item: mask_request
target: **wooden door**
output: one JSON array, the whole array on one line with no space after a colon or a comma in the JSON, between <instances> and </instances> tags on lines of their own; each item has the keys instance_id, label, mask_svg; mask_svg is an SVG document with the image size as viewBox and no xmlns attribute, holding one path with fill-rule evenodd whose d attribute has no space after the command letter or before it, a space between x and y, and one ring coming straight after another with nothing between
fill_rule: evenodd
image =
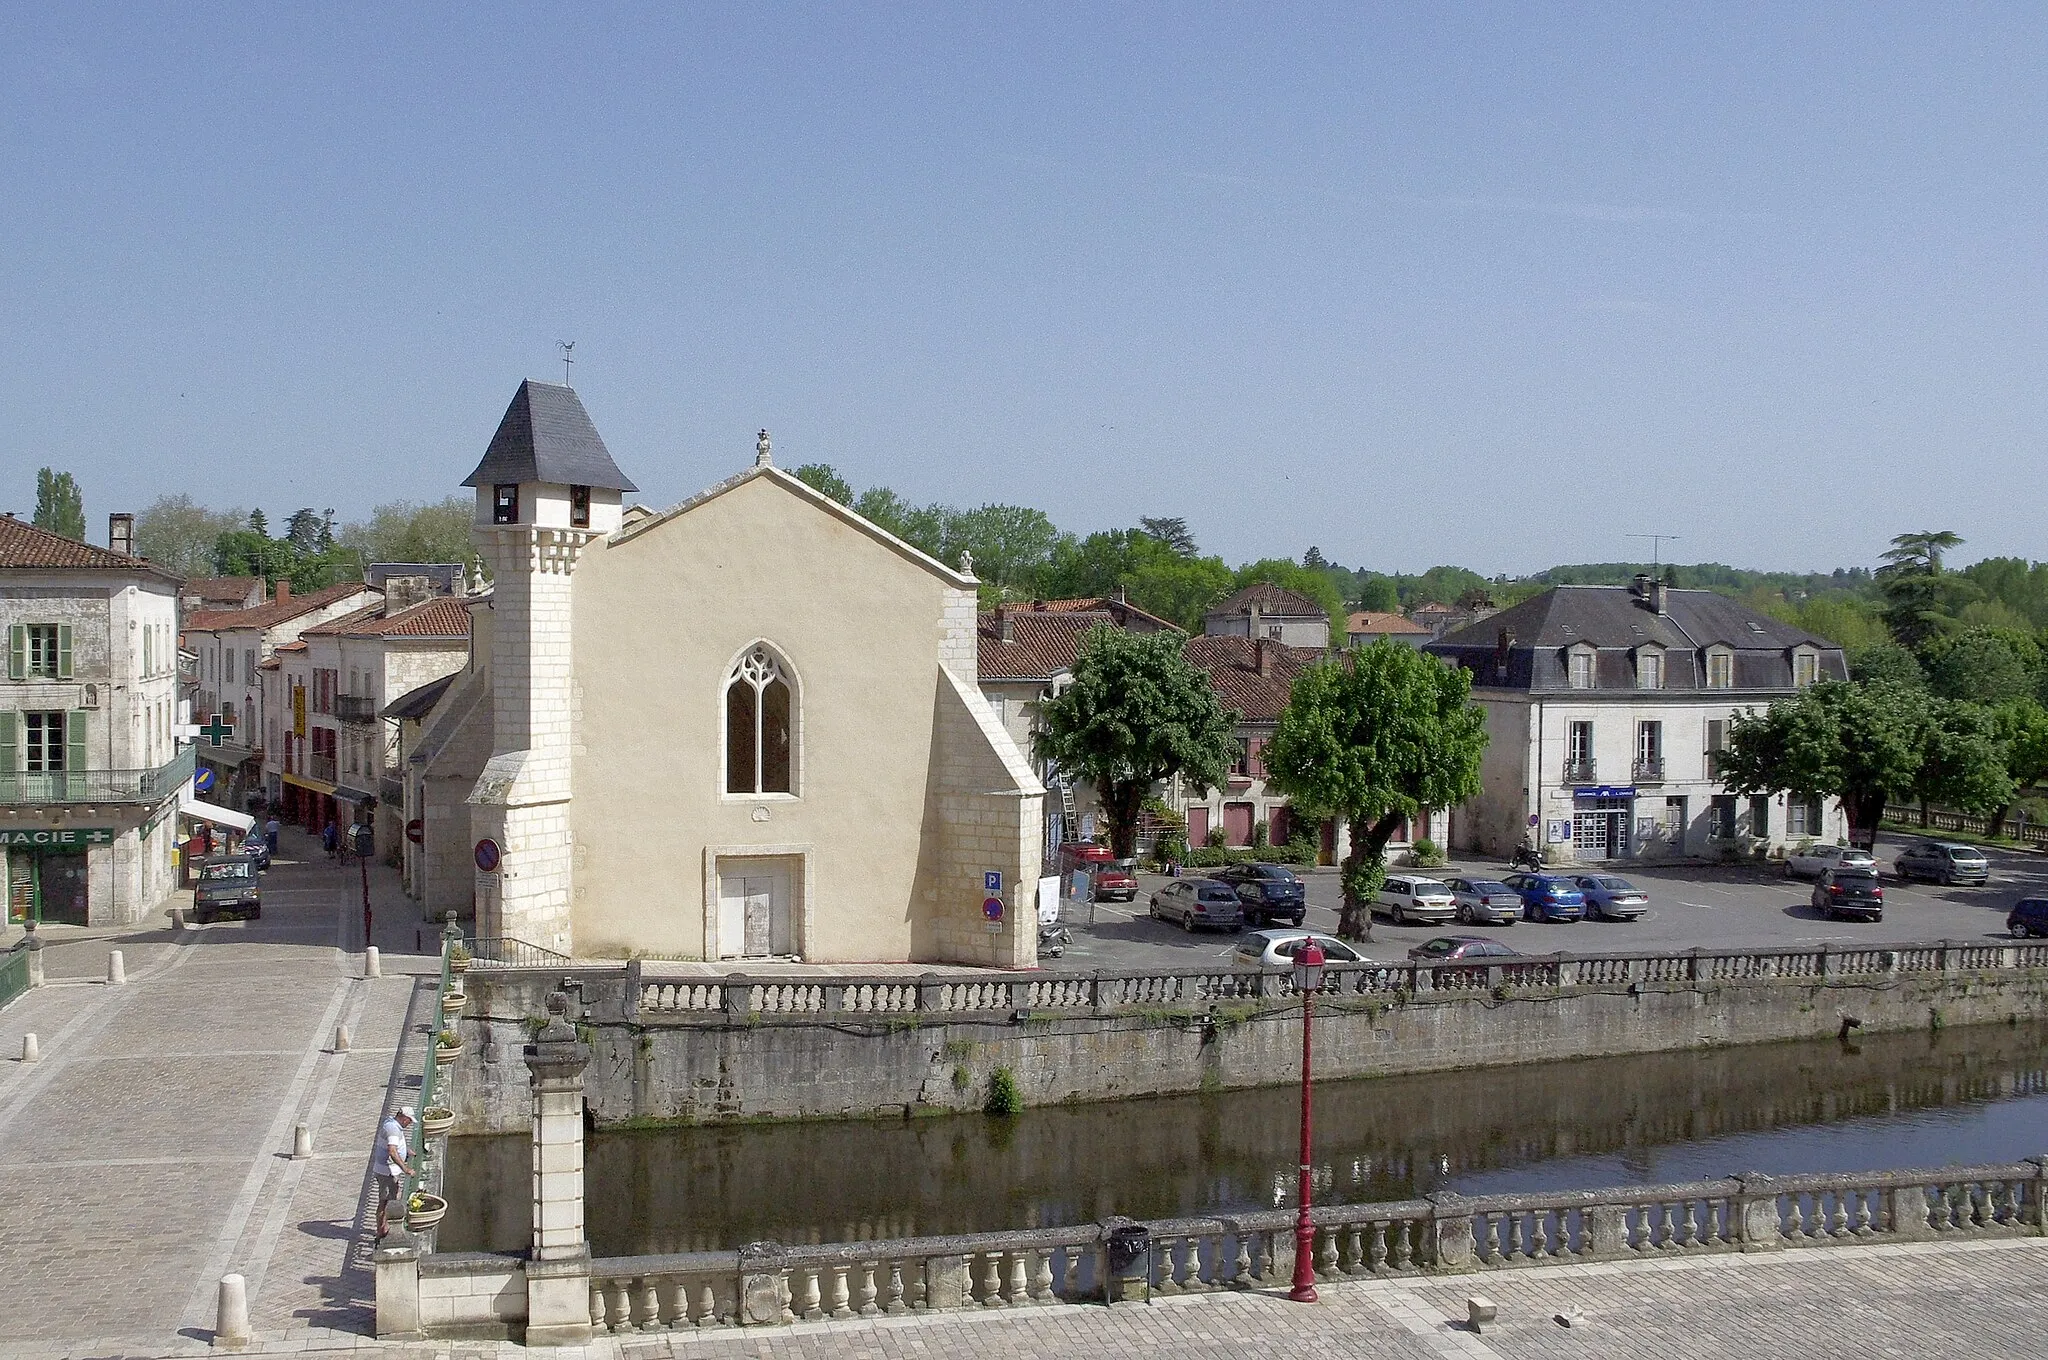
<instances>
[{"instance_id":1,"label":"wooden door","mask_svg":"<svg viewBox=\"0 0 2048 1360\"><path fill-rule=\"evenodd\" d=\"M1187 809L1188 838L1190 847L1201 847L1207 844L1210 827L1210 809L1205 806L1198 806Z\"/></svg>"},{"instance_id":2,"label":"wooden door","mask_svg":"<svg viewBox=\"0 0 2048 1360\"><path fill-rule=\"evenodd\" d=\"M1250 845L1254 816L1254 805L1248 802L1232 802L1224 804L1223 817L1226 844L1233 847L1245 847Z\"/></svg>"}]
</instances>

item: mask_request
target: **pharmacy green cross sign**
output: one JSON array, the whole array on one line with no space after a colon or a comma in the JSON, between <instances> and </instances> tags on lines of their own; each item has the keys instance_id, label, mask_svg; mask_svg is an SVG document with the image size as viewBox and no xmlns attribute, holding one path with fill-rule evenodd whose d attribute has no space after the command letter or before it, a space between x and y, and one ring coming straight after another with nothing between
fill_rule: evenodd
<instances>
[{"instance_id":1,"label":"pharmacy green cross sign","mask_svg":"<svg viewBox=\"0 0 2048 1360\"><path fill-rule=\"evenodd\" d=\"M208 723L201 726L197 729L198 734L207 738L212 746L217 747L233 735L236 726L231 722L224 722L220 714L214 714Z\"/></svg>"}]
</instances>

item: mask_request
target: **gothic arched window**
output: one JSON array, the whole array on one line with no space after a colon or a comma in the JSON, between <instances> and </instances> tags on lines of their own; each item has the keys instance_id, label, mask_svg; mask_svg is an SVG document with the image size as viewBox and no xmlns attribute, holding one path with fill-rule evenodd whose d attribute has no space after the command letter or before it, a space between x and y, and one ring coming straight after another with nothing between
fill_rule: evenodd
<instances>
[{"instance_id":1,"label":"gothic arched window","mask_svg":"<svg viewBox=\"0 0 2048 1360\"><path fill-rule=\"evenodd\" d=\"M743 654L730 672L725 692L726 793L738 795L793 794L793 761L795 714L794 689L782 661L764 644L756 644Z\"/></svg>"}]
</instances>

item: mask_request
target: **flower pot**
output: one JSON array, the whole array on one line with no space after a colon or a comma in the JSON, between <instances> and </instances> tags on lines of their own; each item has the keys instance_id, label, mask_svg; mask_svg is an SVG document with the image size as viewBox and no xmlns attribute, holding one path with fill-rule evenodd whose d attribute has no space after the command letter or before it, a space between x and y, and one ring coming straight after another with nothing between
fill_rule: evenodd
<instances>
[{"instance_id":1,"label":"flower pot","mask_svg":"<svg viewBox=\"0 0 2048 1360\"><path fill-rule=\"evenodd\" d=\"M437 1060L445 1062L458 1057L462 1051L462 1045L459 1041L452 1045L443 1043L437 1039L435 1046Z\"/></svg>"},{"instance_id":2,"label":"flower pot","mask_svg":"<svg viewBox=\"0 0 2048 1360\"><path fill-rule=\"evenodd\" d=\"M412 1198L420 1207L416 1208L409 1202L406 1213L407 1228L417 1233L436 1227L445 1215L448 1205L443 1197L418 1191Z\"/></svg>"},{"instance_id":3,"label":"flower pot","mask_svg":"<svg viewBox=\"0 0 2048 1360\"><path fill-rule=\"evenodd\" d=\"M454 1121L454 1114L450 1112L439 1116L431 1113L422 1114L421 1127L426 1136L435 1136L446 1132L451 1128Z\"/></svg>"},{"instance_id":4,"label":"flower pot","mask_svg":"<svg viewBox=\"0 0 2048 1360\"><path fill-rule=\"evenodd\" d=\"M452 1015L460 1013L465 1007L467 1003L466 993L460 990L452 990L440 998L440 1008L444 1014Z\"/></svg>"},{"instance_id":5,"label":"flower pot","mask_svg":"<svg viewBox=\"0 0 2048 1360\"><path fill-rule=\"evenodd\" d=\"M450 972L457 974L463 974L469 969L472 959L464 957L450 958L449 964Z\"/></svg>"}]
</instances>

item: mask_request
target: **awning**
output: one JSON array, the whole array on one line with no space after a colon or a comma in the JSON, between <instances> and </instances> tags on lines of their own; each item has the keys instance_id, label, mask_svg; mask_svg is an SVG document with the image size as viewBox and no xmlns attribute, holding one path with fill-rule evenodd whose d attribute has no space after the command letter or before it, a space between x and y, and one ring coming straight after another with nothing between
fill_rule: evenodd
<instances>
[{"instance_id":1,"label":"awning","mask_svg":"<svg viewBox=\"0 0 2048 1360\"><path fill-rule=\"evenodd\" d=\"M375 801L375 795L364 791L341 785L336 785L333 796L340 800L357 803L363 803Z\"/></svg>"},{"instance_id":2,"label":"awning","mask_svg":"<svg viewBox=\"0 0 2048 1360\"><path fill-rule=\"evenodd\" d=\"M298 774L286 772L281 776L284 783L299 787L321 795L332 796L338 791L334 785Z\"/></svg>"},{"instance_id":3,"label":"awning","mask_svg":"<svg viewBox=\"0 0 2048 1360\"><path fill-rule=\"evenodd\" d=\"M254 827L254 819L250 815L188 797L180 799L179 811L183 815L246 833Z\"/></svg>"}]
</instances>

